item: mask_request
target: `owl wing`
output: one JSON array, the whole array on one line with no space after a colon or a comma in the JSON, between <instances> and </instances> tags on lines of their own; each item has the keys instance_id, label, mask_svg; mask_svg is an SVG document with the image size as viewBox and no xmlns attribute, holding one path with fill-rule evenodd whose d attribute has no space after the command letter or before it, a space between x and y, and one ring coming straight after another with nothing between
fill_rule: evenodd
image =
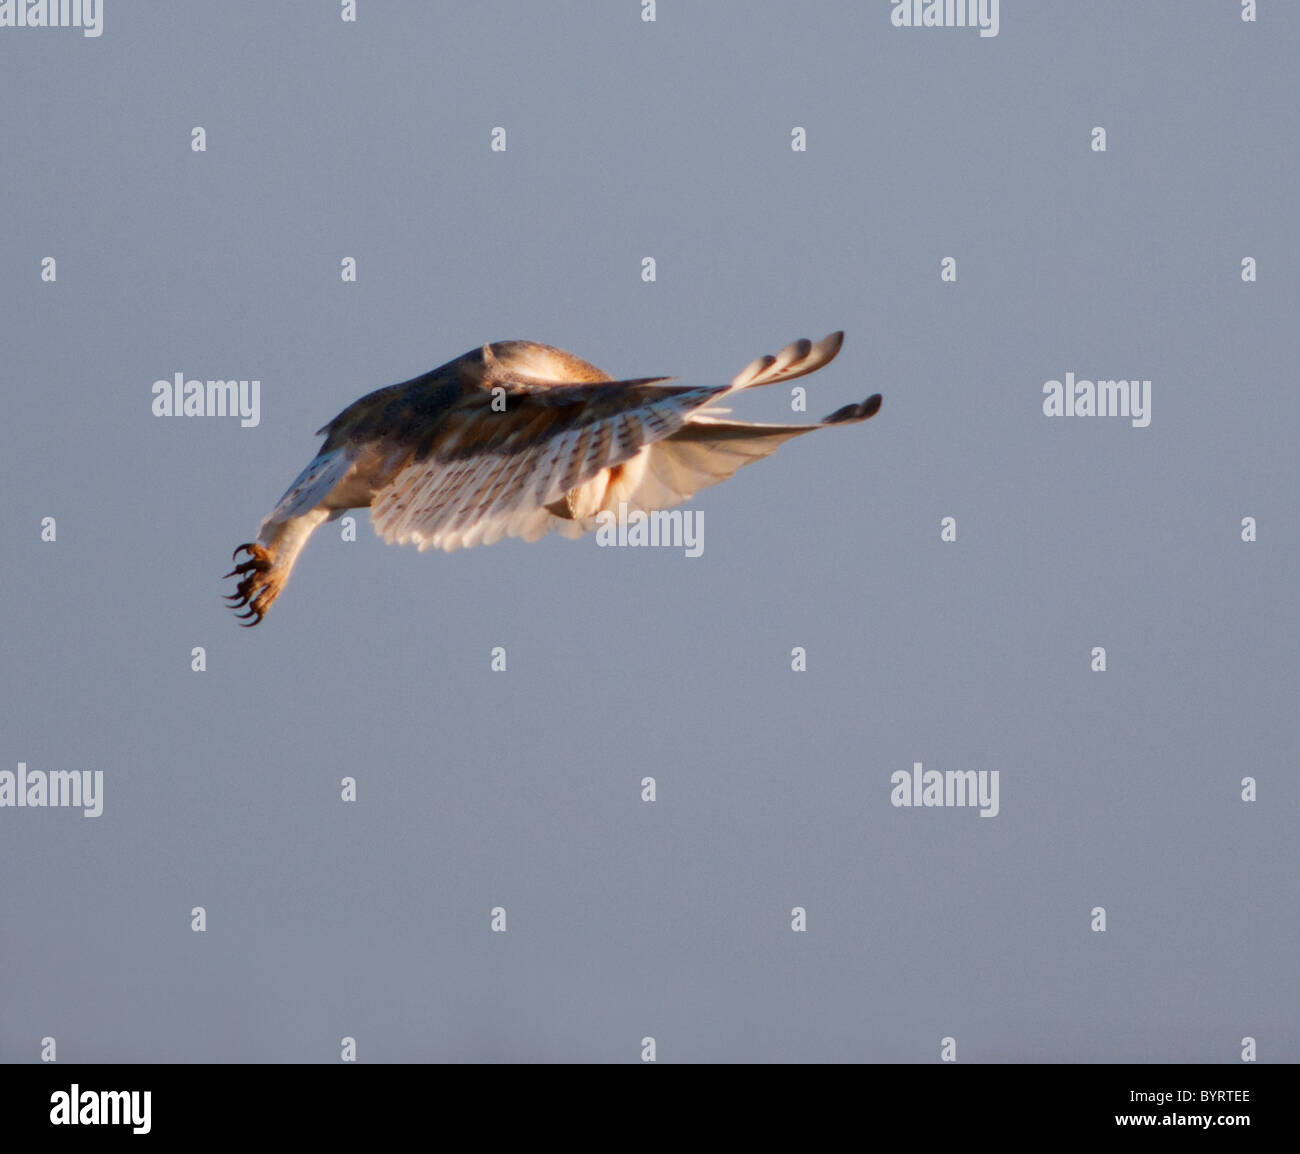
<instances>
[{"instance_id":1,"label":"owl wing","mask_svg":"<svg viewBox=\"0 0 1300 1154\"><path fill-rule=\"evenodd\" d=\"M819 422L807 424L770 424L733 421L695 412L677 432L649 446L639 459L637 468L625 470L608 485L598 512L616 512L623 503L630 510L649 511L672 508L701 490L727 479L742 467L772 454L786 441L822 428L867 420L880 410L881 396L877 394L860 403L846 405ZM584 532L595 528L598 523L594 515L580 523Z\"/></svg>"},{"instance_id":2,"label":"owl wing","mask_svg":"<svg viewBox=\"0 0 1300 1154\"><path fill-rule=\"evenodd\" d=\"M553 382L505 373L484 375L482 385L449 414L426 454L413 453L371 497L371 521L385 541L452 550L517 535L531 541L564 523L545 508L602 471L628 461L644 447L680 430L691 413L725 390L715 387L666 386L660 378L596 382Z\"/></svg>"},{"instance_id":3,"label":"owl wing","mask_svg":"<svg viewBox=\"0 0 1300 1154\"><path fill-rule=\"evenodd\" d=\"M681 429L647 447L632 467L621 471L606 487L598 512L615 512L624 503L629 510L650 511L674 507L701 490L731 477L741 467L772 454L787 440L825 427L867 420L880 409L881 397L875 394L864 402L846 405L821 421L809 424L768 424L722 419L729 410L715 406L692 412ZM836 357L843 345L843 331L836 331L815 342L803 338L787 345L776 354L758 357L736 376L721 396L747 389L792 380L817 371ZM581 521L580 530L591 530L597 523L594 515Z\"/></svg>"}]
</instances>

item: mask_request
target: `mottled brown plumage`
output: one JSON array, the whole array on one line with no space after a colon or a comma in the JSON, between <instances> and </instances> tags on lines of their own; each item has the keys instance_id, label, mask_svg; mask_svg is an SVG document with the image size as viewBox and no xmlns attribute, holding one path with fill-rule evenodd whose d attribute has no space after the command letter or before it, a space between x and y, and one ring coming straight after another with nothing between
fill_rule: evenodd
<instances>
[{"instance_id":1,"label":"mottled brown plumage","mask_svg":"<svg viewBox=\"0 0 1300 1154\"><path fill-rule=\"evenodd\" d=\"M830 424L865 420L879 409L880 395L838 410L823 422L805 425L754 424L723 419L728 411L711 405L731 392L799 377L826 365L839 351L843 334L835 333L814 344L804 339L754 361L727 386L669 386L667 377L615 381L597 367L563 350L528 341L507 341L483 346L408 382L383 388L357 400L320 430L325 444L261 525L257 542L238 547L249 556L226 575L240 578L231 601L250 625L258 624L282 589L304 544L318 526L352 508L369 507L376 530L388 541L452 550L516 536L532 541L552 530L573 537L590 530L601 511L667 509L773 451L787 439Z\"/></svg>"}]
</instances>

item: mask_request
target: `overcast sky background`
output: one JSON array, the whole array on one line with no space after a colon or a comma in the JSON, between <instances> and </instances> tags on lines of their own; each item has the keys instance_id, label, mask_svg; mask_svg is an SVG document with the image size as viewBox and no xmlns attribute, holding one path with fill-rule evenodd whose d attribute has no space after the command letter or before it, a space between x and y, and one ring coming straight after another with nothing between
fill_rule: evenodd
<instances>
[{"instance_id":1,"label":"overcast sky background","mask_svg":"<svg viewBox=\"0 0 1300 1154\"><path fill-rule=\"evenodd\" d=\"M361 4L353 25L332 5L107 3L102 32L0 29L0 314L4 317L1 769L104 771L104 814L0 808L0 1060L34 1062L47 1035L63 1061L336 1061L345 1035L363 1060L636 1060L651 1035L660 1061L938 1061L941 1038L956 1038L959 1060L1237 1061L1250 1035L1263 1062L1300 1060L1296 914L1298 263L1300 5L1272 4L1243 24L1235 1L1002 3L999 34L892 28L887 2L661 4L649 24L638 2ZM807 381L810 420L879 390L885 405L871 422L803 438L687 504L704 512L704 555L549 538L445 555L383 546L361 515L355 544L324 527L261 628L241 631L220 602L228 561L317 448L312 432L357 397L496 339L526 338L563 346L614 374L721 384L756 355L842 327L839 360ZM1152 380L1152 423L1043 416L1042 384L1065 374ZM175 375L261 380L261 422L153 417L151 386ZM1000 771L1000 814L890 806L890 775L919 761L928 769ZM791 419L789 387L743 397L742 418Z\"/></svg>"}]
</instances>

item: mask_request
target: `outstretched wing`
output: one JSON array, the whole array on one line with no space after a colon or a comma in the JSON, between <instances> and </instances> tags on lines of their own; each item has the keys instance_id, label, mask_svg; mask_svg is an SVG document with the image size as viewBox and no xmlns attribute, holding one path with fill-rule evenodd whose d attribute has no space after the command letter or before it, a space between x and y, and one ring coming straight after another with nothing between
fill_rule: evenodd
<instances>
[{"instance_id":1,"label":"outstretched wing","mask_svg":"<svg viewBox=\"0 0 1300 1154\"><path fill-rule=\"evenodd\" d=\"M874 413L880 398L841 410L819 424L763 425L721 420L727 411L709 404L739 390L795 379L823 367L839 353L844 335L836 331L816 343L802 339L753 362L724 387L670 386L663 377L611 382L600 370L560 350L524 342L501 342L466 360L471 386L426 452L414 454L373 497L370 510L375 528L386 541L452 550L515 536L531 541L554 529L573 537L593 528L595 511L616 511L621 500L645 511L670 507L772 452L787 439L832 423L865 419ZM586 507L565 504L582 492Z\"/></svg>"},{"instance_id":2,"label":"outstretched wing","mask_svg":"<svg viewBox=\"0 0 1300 1154\"><path fill-rule=\"evenodd\" d=\"M629 511L650 511L670 508L686 500L699 491L731 477L741 467L768 456L790 439L829 426L867 420L879 410L882 398L877 394L860 403L845 406L821 421L808 424L768 424L725 420L696 412L679 431L645 448L635 463L611 480L598 511L615 513L623 502ZM595 516L583 521L584 530L596 527Z\"/></svg>"},{"instance_id":3,"label":"outstretched wing","mask_svg":"<svg viewBox=\"0 0 1300 1154\"><path fill-rule=\"evenodd\" d=\"M674 507L699 491L731 477L739 468L769 455L790 439L830 425L866 420L877 412L882 401L878 394L860 403L844 406L821 421L809 424L766 424L723 419L728 409L712 407L692 413L681 429L643 450L633 462L611 479L596 510L581 522L584 530L596 527L595 512L615 512L625 503L629 511L650 511ZM836 331L815 342L803 339L788 344L775 355L759 356L731 380L720 399L734 392L791 380L817 371L836 357L843 344L843 331Z\"/></svg>"},{"instance_id":4,"label":"outstretched wing","mask_svg":"<svg viewBox=\"0 0 1300 1154\"><path fill-rule=\"evenodd\" d=\"M377 531L386 541L452 550L516 535L532 541L560 522L545 508L600 473L632 458L643 448L681 429L690 413L717 396L722 389L667 386L645 380L600 383L496 381L504 390L504 408L494 407L491 377L479 394L467 397L447 421L424 457L414 453L371 498L371 517Z\"/></svg>"}]
</instances>

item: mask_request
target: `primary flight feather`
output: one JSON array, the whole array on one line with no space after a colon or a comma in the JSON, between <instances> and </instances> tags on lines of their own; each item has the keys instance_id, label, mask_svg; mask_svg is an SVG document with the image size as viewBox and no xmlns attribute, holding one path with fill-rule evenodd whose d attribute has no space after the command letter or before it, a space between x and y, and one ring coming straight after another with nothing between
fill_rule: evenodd
<instances>
[{"instance_id":1,"label":"primary flight feather","mask_svg":"<svg viewBox=\"0 0 1300 1154\"><path fill-rule=\"evenodd\" d=\"M665 383L674 378L614 380L593 365L561 349L524 340L489 343L409 381L380 389L356 401L320 430L326 442L261 524L257 541L237 547L249 557L225 576L240 579L230 600L249 626L258 624L282 590L300 552L316 527L352 508L370 507L374 528L387 542L453 550L516 536L531 542L553 530L574 538L596 527L600 512L668 509L774 450L787 439L826 426L865 420L879 411L881 395L843 407L818 423L798 425L737 422L715 403L740 390L797 378L827 365L840 350L843 334L837 331L815 343L802 339L752 362L726 386L682 386Z\"/></svg>"}]
</instances>

